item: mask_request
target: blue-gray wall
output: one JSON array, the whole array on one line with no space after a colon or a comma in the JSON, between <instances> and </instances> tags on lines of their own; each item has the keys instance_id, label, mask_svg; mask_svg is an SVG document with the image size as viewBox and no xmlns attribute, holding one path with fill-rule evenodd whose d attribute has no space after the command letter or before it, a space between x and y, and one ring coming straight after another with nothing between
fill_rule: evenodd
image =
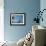
<instances>
[{"instance_id":1,"label":"blue-gray wall","mask_svg":"<svg viewBox=\"0 0 46 46\"><path fill-rule=\"evenodd\" d=\"M4 30L5 40L10 41L17 41L21 38L23 37L31 30L33 22L34 17L38 16L36 14L36 12L38 12L40 8L40 0L4 0ZM25 13L26 13L26 25L24 26L10 26L10 13L18 13L16 12L22 13L20 12Z\"/></svg>"},{"instance_id":2,"label":"blue-gray wall","mask_svg":"<svg viewBox=\"0 0 46 46\"><path fill-rule=\"evenodd\" d=\"M41 20L40 25L41 25L46 27L46 10L43 12L42 18L43 16L43 23ZM46 0L41 0L40 3L40 10L43 11L41 10L46 9L46 4Z\"/></svg>"}]
</instances>

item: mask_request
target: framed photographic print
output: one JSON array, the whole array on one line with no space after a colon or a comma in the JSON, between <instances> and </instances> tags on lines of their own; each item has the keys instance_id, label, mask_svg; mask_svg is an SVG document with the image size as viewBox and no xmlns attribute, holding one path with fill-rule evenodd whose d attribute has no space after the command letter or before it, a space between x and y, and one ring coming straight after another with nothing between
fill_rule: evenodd
<instances>
[{"instance_id":1,"label":"framed photographic print","mask_svg":"<svg viewBox=\"0 0 46 46\"><path fill-rule=\"evenodd\" d=\"M25 13L11 13L10 16L10 25L18 25L16 26L21 25L25 25Z\"/></svg>"}]
</instances>

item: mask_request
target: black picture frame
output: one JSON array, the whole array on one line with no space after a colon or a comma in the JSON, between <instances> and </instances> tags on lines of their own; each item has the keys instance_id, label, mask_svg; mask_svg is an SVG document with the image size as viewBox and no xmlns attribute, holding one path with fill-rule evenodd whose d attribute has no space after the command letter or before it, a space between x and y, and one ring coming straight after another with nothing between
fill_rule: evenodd
<instances>
[{"instance_id":1,"label":"black picture frame","mask_svg":"<svg viewBox=\"0 0 46 46\"><path fill-rule=\"evenodd\" d=\"M16 26L21 26L26 25L26 18L25 13L10 13L10 25L13 26L11 25Z\"/></svg>"}]
</instances>

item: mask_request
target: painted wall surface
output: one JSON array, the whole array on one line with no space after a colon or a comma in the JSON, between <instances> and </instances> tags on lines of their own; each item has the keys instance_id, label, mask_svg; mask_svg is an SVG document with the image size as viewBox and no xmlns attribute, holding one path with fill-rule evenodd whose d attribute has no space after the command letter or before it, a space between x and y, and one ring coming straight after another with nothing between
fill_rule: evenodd
<instances>
[{"instance_id":1,"label":"painted wall surface","mask_svg":"<svg viewBox=\"0 0 46 46\"><path fill-rule=\"evenodd\" d=\"M36 12L38 12L40 8L40 0L4 0L4 32L5 40L10 41L17 41L21 38L22 38L30 31L31 31L34 17L38 16L36 14ZM26 14L26 25L24 26L10 26L10 13L21 13L21 12Z\"/></svg>"},{"instance_id":2,"label":"painted wall surface","mask_svg":"<svg viewBox=\"0 0 46 46\"><path fill-rule=\"evenodd\" d=\"M42 18L43 16L43 23L41 20L40 25L41 25L46 27L46 10L43 12ZM46 9L46 4L46 0L41 0L40 3L40 7L41 11L44 9Z\"/></svg>"}]
</instances>

